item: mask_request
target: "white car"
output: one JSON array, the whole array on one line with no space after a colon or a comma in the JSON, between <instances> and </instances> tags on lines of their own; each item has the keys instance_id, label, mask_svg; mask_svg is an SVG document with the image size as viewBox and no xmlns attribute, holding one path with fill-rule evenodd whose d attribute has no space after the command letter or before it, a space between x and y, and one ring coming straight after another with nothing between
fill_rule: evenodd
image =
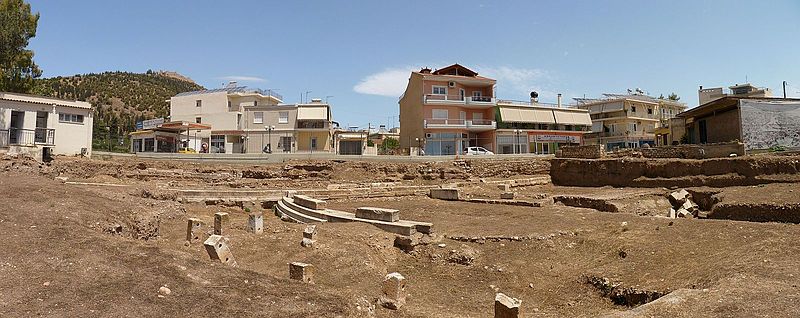
<instances>
[{"instance_id":1,"label":"white car","mask_svg":"<svg viewBox=\"0 0 800 318\"><path fill-rule=\"evenodd\" d=\"M494 155L494 153L482 147L469 147L464 150L465 155Z\"/></svg>"}]
</instances>

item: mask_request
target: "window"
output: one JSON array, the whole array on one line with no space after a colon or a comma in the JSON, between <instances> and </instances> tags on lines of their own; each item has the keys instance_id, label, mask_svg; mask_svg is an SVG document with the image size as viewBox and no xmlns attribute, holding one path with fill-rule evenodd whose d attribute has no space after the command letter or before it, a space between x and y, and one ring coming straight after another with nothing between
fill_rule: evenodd
<instances>
[{"instance_id":1,"label":"window","mask_svg":"<svg viewBox=\"0 0 800 318\"><path fill-rule=\"evenodd\" d=\"M212 135L210 139L211 146L210 151L212 153L225 153L225 136L223 135Z\"/></svg>"},{"instance_id":2,"label":"window","mask_svg":"<svg viewBox=\"0 0 800 318\"><path fill-rule=\"evenodd\" d=\"M155 150L155 139L153 138L147 138L145 139L144 140L144 152L154 152Z\"/></svg>"},{"instance_id":3,"label":"window","mask_svg":"<svg viewBox=\"0 0 800 318\"><path fill-rule=\"evenodd\" d=\"M231 101L229 101L227 102L228 108L231 108L232 104Z\"/></svg>"},{"instance_id":4,"label":"window","mask_svg":"<svg viewBox=\"0 0 800 318\"><path fill-rule=\"evenodd\" d=\"M280 124L284 124L288 123L289 112L279 112L279 116L278 123Z\"/></svg>"},{"instance_id":5,"label":"window","mask_svg":"<svg viewBox=\"0 0 800 318\"><path fill-rule=\"evenodd\" d=\"M59 122L66 123L84 124L84 116L82 115L73 114L59 113Z\"/></svg>"},{"instance_id":6,"label":"window","mask_svg":"<svg viewBox=\"0 0 800 318\"><path fill-rule=\"evenodd\" d=\"M264 113L262 112L254 112L253 123L256 124L263 124L263 117Z\"/></svg>"},{"instance_id":7,"label":"window","mask_svg":"<svg viewBox=\"0 0 800 318\"><path fill-rule=\"evenodd\" d=\"M631 106L631 112L636 113L636 106Z\"/></svg>"},{"instance_id":8,"label":"window","mask_svg":"<svg viewBox=\"0 0 800 318\"><path fill-rule=\"evenodd\" d=\"M202 123L202 121L201 117L196 117L195 119L198 124Z\"/></svg>"},{"instance_id":9,"label":"window","mask_svg":"<svg viewBox=\"0 0 800 318\"><path fill-rule=\"evenodd\" d=\"M432 112L432 117L435 119L447 119L448 117L448 110L446 109L433 109Z\"/></svg>"},{"instance_id":10,"label":"window","mask_svg":"<svg viewBox=\"0 0 800 318\"><path fill-rule=\"evenodd\" d=\"M480 91L473 91L472 94L473 97L480 97L482 96L482 92Z\"/></svg>"},{"instance_id":11,"label":"window","mask_svg":"<svg viewBox=\"0 0 800 318\"><path fill-rule=\"evenodd\" d=\"M258 106L258 102L256 99L254 102L254 106Z\"/></svg>"},{"instance_id":12,"label":"window","mask_svg":"<svg viewBox=\"0 0 800 318\"><path fill-rule=\"evenodd\" d=\"M654 114L653 113L653 109L652 108L648 108L647 113L650 115Z\"/></svg>"},{"instance_id":13,"label":"window","mask_svg":"<svg viewBox=\"0 0 800 318\"><path fill-rule=\"evenodd\" d=\"M433 86L432 89L432 94L439 95L446 95L447 93L447 87L443 86Z\"/></svg>"},{"instance_id":14,"label":"window","mask_svg":"<svg viewBox=\"0 0 800 318\"><path fill-rule=\"evenodd\" d=\"M202 100L196 100L196 107L201 107L202 105Z\"/></svg>"},{"instance_id":15,"label":"window","mask_svg":"<svg viewBox=\"0 0 800 318\"><path fill-rule=\"evenodd\" d=\"M317 150L317 139L316 137L312 137L311 140L311 149L313 150Z\"/></svg>"}]
</instances>

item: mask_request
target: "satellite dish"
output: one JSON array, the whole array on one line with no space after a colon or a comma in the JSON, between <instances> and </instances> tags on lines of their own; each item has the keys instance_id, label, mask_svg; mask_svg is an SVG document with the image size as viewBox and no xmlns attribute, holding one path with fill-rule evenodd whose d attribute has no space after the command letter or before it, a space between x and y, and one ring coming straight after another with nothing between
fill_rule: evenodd
<instances>
[{"instance_id":1,"label":"satellite dish","mask_svg":"<svg viewBox=\"0 0 800 318\"><path fill-rule=\"evenodd\" d=\"M537 92L533 91L530 93L530 97L533 98L538 98L539 94Z\"/></svg>"}]
</instances>

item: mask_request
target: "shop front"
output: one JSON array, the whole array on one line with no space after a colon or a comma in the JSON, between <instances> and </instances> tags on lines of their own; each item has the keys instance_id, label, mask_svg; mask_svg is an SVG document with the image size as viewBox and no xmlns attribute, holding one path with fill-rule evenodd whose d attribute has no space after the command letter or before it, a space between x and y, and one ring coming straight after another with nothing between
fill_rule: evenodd
<instances>
[{"instance_id":1,"label":"shop front","mask_svg":"<svg viewBox=\"0 0 800 318\"><path fill-rule=\"evenodd\" d=\"M556 133L552 132L543 133L541 132L529 132L528 136L531 152L538 154L554 154L560 147L567 146L577 146L582 144L582 133L578 132L573 133L563 132Z\"/></svg>"}]
</instances>

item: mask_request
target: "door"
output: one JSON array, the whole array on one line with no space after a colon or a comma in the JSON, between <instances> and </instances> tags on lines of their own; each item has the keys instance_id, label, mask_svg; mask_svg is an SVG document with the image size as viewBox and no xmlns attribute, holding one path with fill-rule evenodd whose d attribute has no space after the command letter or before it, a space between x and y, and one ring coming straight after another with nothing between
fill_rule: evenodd
<instances>
[{"instance_id":1,"label":"door","mask_svg":"<svg viewBox=\"0 0 800 318\"><path fill-rule=\"evenodd\" d=\"M703 120L699 121L699 140L701 144L703 144L707 143L707 127L706 120Z\"/></svg>"},{"instance_id":2,"label":"door","mask_svg":"<svg viewBox=\"0 0 800 318\"><path fill-rule=\"evenodd\" d=\"M464 89L460 89L459 92L460 96L460 100L465 100L465 91Z\"/></svg>"},{"instance_id":3,"label":"door","mask_svg":"<svg viewBox=\"0 0 800 318\"><path fill-rule=\"evenodd\" d=\"M48 112L39 111L37 114L36 120L35 141L37 143L48 143L47 136L48 133L47 128Z\"/></svg>"},{"instance_id":4,"label":"door","mask_svg":"<svg viewBox=\"0 0 800 318\"><path fill-rule=\"evenodd\" d=\"M359 141L339 141L339 155L362 155L362 141L358 140Z\"/></svg>"},{"instance_id":5,"label":"door","mask_svg":"<svg viewBox=\"0 0 800 318\"><path fill-rule=\"evenodd\" d=\"M18 111L11 111L11 117L9 131L9 144L18 144L21 142L22 130L24 119L24 112Z\"/></svg>"},{"instance_id":6,"label":"door","mask_svg":"<svg viewBox=\"0 0 800 318\"><path fill-rule=\"evenodd\" d=\"M284 152L291 152L292 148L292 137L281 137L280 143L279 147L283 149Z\"/></svg>"}]
</instances>

